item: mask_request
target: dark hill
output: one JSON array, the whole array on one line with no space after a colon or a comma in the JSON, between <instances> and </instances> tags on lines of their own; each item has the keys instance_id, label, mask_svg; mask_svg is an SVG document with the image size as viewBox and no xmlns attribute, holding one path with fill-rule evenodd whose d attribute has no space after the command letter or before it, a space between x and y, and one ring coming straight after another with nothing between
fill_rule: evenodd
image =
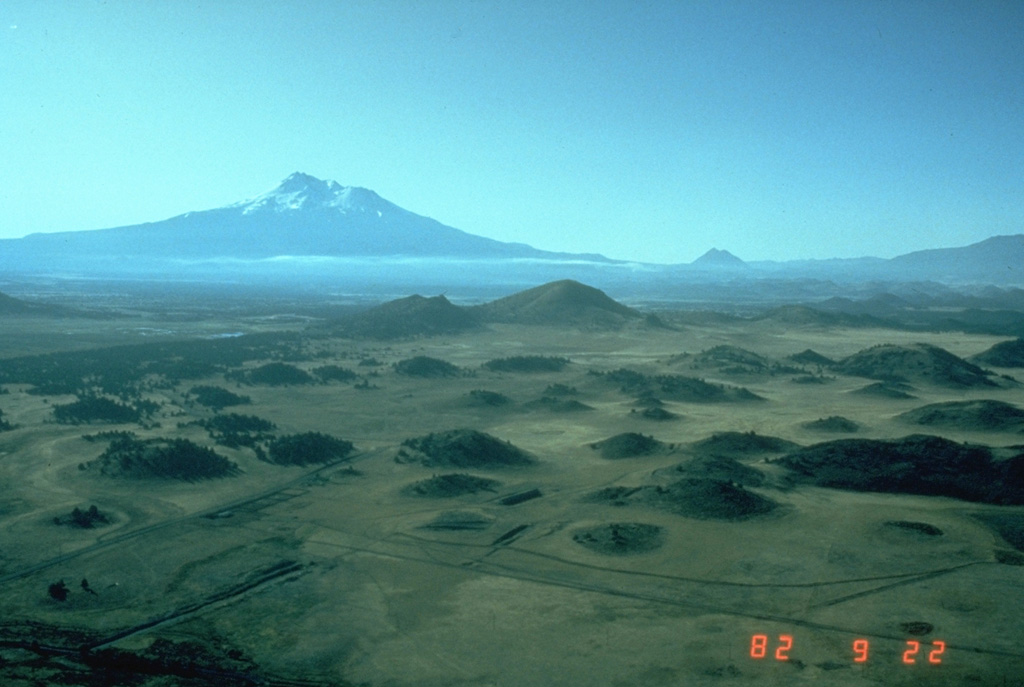
<instances>
[{"instance_id":1,"label":"dark hill","mask_svg":"<svg viewBox=\"0 0 1024 687\"><path fill-rule=\"evenodd\" d=\"M952 388L965 388L987 386L997 386L990 373L937 346L921 343L904 346L885 344L863 350L845 359L835 366L834 370L843 374L887 381L921 381Z\"/></svg>"},{"instance_id":2,"label":"dark hill","mask_svg":"<svg viewBox=\"0 0 1024 687\"><path fill-rule=\"evenodd\" d=\"M746 433L732 431L717 433L689 445L692 450L700 454L727 455L753 455L771 453L781 453L794 450L799 444L777 437L757 434L751 431Z\"/></svg>"},{"instance_id":3,"label":"dark hill","mask_svg":"<svg viewBox=\"0 0 1024 687\"><path fill-rule=\"evenodd\" d=\"M1024 455L1001 461L994 461L990 448L957 443L937 436L914 435L895 440L842 439L813 445L784 456L779 462L794 472L800 479L820 486L850 490L954 497L964 500L997 504L1024 504Z\"/></svg>"},{"instance_id":4,"label":"dark hill","mask_svg":"<svg viewBox=\"0 0 1024 687\"><path fill-rule=\"evenodd\" d=\"M35 310L31 304L2 293L0 293L0 315L18 315L31 313Z\"/></svg>"},{"instance_id":5,"label":"dark hill","mask_svg":"<svg viewBox=\"0 0 1024 687\"><path fill-rule=\"evenodd\" d=\"M498 481L462 473L440 475L408 485L401 490L404 495L432 498L449 498L469 494L474 494L481 491L494 492L500 485Z\"/></svg>"},{"instance_id":6,"label":"dark hill","mask_svg":"<svg viewBox=\"0 0 1024 687\"><path fill-rule=\"evenodd\" d=\"M483 321L545 325L567 325L602 328L618 328L631 321L643 321L643 314L616 301L600 290L572 280L563 280L549 283L484 304L469 309Z\"/></svg>"},{"instance_id":7,"label":"dark hill","mask_svg":"<svg viewBox=\"0 0 1024 687\"><path fill-rule=\"evenodd\" d=\"M398 457L401 461L416 460L428 467L445 467L462 469L471 468L478 469L519 467L531 465L535 462L531 455L508 442L503 441L483 432L466 429L460 429L434 433L403 441ZM410 456L410 451L418 455Z\"/></svg>"},{"instance_id":8,"label":"dark hill","mask_svg":"<svg viewBox=\"0 0 1024 687\"><path fill-rule=\"evenodd\" d=\"M657 440L652 437L632 432L628 432L613 436L603 440L589 444L590 448L598 451L603 458L610 459L617 459L649 455L664 452L667 448L663 442Z\"/></svg>"},{"instance_id":9,"label":"dark hill","mask_svg":"<svg viewBox=\"0 0 1024 687\"><path fill-rule=\"evenodd\" d=\"M806 365L811 365L828 366L833 365L835 361L825 356L818 353L812 349L809 348L797 354L789 355L789 359L795 362Z\"/></svg>"},{"instance_id":10,"label":"dark hill","mask_svg":"<svg viewBox=\"0 0 1024 687\"><path fill-rule=\"evenodd\" d=\"M666 485L630 487L619 486L605 488L591 494L587 500L619 506L638 505L653 508L696 519L735 521L766 514L779 507L775 501L748 490L732 481L697 477L684 477Z\"/></svg>"},{"instance_id":11,"label":"dark hill","mask_svg":"<svg viewBox=\"0 0 1024 687\"><path fill-rule=\"evenodd\" d=\"M716 369L723 372L738 373L757 373L769 371L771 363L768 359L758 354L740 347L729 345L719 345L701 352L689 358L688 362L699 367Z\"/></svg>"},{"instance_id":12,"label":"dark hill","mask_svg":"<svg viewBox=\"0 0 1024 687\"><path fill-rule=\"evenodd\" d=\"M393 368L397 374L411 377L434 378L459 376L461 370L455 365L447 361L427 356L416 356L409 359L405 359L394 363Z\"/></svg>"},{"instance_id":13,"label":"dark hill","mask_svg":"<svg viewBox=\"0 0 1024 687\"><path fill-rule=\"evenodd\" d=\"M755 487L762 486L765 481L765 474L753 467L744 464L733 458L716 455L699 455L674 466L655 471L655 476L665 476L671 479L676 479L681 474L691 477L723 481L746 487L750 486Z\"/></svg>"},{"instance_id":14,"label":"dark hill","mask_svg":"<svg viewBox=\"0 0 1024 687\"><path fill-rule=\"evenodd\" d=\"M82 316L87 313L63 306L41 303L36 303L15 298L0 292L0 318L11 316Z\"/></svg>"},{"instance_id":15,"label":"dark hill","mask_svg":"<svg viewBox=\"0 0 1024 687\"><path fill-rule=\"evenodd\" d=\"M966 430L1016 430L1024 427L1024 410L1005 402L994 400L972 400L968 401L956 401L930 404L901 414L899 418L905 421L927 426L943 426Z\"/></svg>"},{"instance_id":16,"label":"dark hill","mask_svg":"<svg viewBox=\"0 0 1024 687\"><path fill-rule=\"evenodd\" d=\"M856 316L866 316L878 318L890 318L901 315L906 310L911 307L911 303L898 296L888 293L880 293L865 299L853 299L836 296L815 304L815 308L827 311Z\"/></svg>"},{"instance_id":17,"label":"dark hill","mask_svg":"<svg viewBox=\"0 0 1024 687\"><path fill-rule=\"evenodd\" d=\"M909 392L914 388L907 384L900 382L876 382L849 392L855 394L894 400L901 400L918 398Z\"/></svg>"},{"instance_id":18,"label":"dark hill","mask_svg":"<svg viewBox=\"0 0 1024 687\"><path fill-rule=\"evenodd\" d=\"M836 327L841 326L855 328L882 326L887 326L886 322L867 315L855 315L844 313L830 312L802 305L784 305L769 310L753 319L757 321L764 321L778 323L792 326L825 327Z\"/></svg>"},{"instance_id":19,"label":"dark hill","mask_svg":"<svg viewBox=\"0 0 1024 687\"><path fill-rule=\"evenodd\" d=\"M972 357L974 361L998 367L1024 367L1024 339L1018 337L1017 339L1000 342L981 353Z\"/></svg>"},{"instance_id":20,"label":"dark hill","mask_svg":"<svg viewBox=\"0 0 1024 687\"><path fill-rule=\"evenodd\" d=\"M417 294L385 303L336 321L330 326L334 331L348 336L384 339L391 339L459 333L481 327L476 317L467 310L453 304L442 295L428 298Z\"/></svg>"},{"instance_id":21,"label":"dark hill","mask_svg":"<svg viewBox=\"0 0 1024 687\"><path fill-rule=\"evenodd\" d=\"M814 431L838 433L855 433L859 431L860 427L857 423L842 416L829 416L829 417L803 423L801 426L807 429Z\"/></svg>"},{"instance_id":22,"label":"dark hill","mask_svg":"<svg viewBox=\"0 0 1024 687\"><path fill-rule=\"evenodd\" d=\"M185 439L155 439L139 440L130 435L117 437L97 459L88 463L87 468L98 467L100 473L107 476L140 479L150 478L183 480L190 482L207 479L238 475L239 471L236 464L211 450Z\"/></svg>"},{"instance_id":23,"label":"dark hill","mask_svg":"<svg viewBox=\"0 0 1024 687\"><path fill-rule=\"evenodd\" d=\"M673 401L702 403L761 401L766 400L743 387L708 383L700 379L679 375L667 375L649 376L627 368L622 368L606 372L591 372L596 376L610 383L618 385L623 393L645 397L660 394Z\"/></svg>"}]
</instances>

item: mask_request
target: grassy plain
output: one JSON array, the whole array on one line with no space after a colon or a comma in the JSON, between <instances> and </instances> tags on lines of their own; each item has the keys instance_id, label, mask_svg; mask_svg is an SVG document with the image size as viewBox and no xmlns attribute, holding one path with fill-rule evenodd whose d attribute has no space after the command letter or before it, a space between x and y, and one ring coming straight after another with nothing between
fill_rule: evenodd
<instances>
[{"instance_id":1,"label":"grassy plain","mask_svg":"<svg viewBox=\"0 0 1024 687\"><path fill-rule=\"evenodd\" d=\"M76 396L38 396L23 384L7 384L0 408L15 429L0 434L0 670L0 682L16 686L97 677L72 656L19 645L32 639L52 648L120 649L148 656L167 639L220 677L105 674L128 684L246 684L243 674L290 684L417 686L588 685L1009 685L1024 675L1024 566L1009 564L1011 547L974 515L987 512L1024 517L1024 507L975 504L948 498L850 492L794 485L763 452L732 456L766 474L764 486L746 488L780 504L769 514L734 521L686 517L638 503L616 506L589 498L599 489L661 483L655 472L694 458L687 446L719 432L756 432L805 445L840 437L897 438L923 430L896 418L915 407L949 400L994 399L1024 406L1024 387L957 389L915 383L913 399L889 400L850 393L871 382L786 361L807 347L836 361L875 344L927 342L966 358L1006 338L974 334L807 327L751 322L666 329L634 324L615 331L498 323L472 333L390 342L353 340L317 333L308 357L288 361L305 370L332 363L357 371L362 382L286 386L242 385L219 374L146 389L145 397L161 405L148 424L55 424L51 408ZM217 385L251 398L251 404L228 409L274 421L280 435L320 431L355 443L352 459L321 467L282 467L259 460L252 448L216 446L195 421L213 413L188 401L186 391L197 384ZM140 437L186 438L214 449L239 465L240 475L192 482L109 478L78 467L97 458L107 444L81 438L103 430L133 431ZM446 470L395 459L405 439L460 427L484 432L533 454L537 462L529 467ZM641 402L599 374L623 368L649 375L685 375L751 390L764 401L702 403L661 400L676 420L645 419ZM579 544L573 533L617 523L660 526L660 545L615 555ZM727 371L691 363L686 356L727 343L822 379L800 384L794 371ZM442 499L411 495L408 486L443 472L466 472L498 482L494 489ZM624 432L649 434L671 448L641 456L607 460L588 445ZM21 349L24 331L0 341L3 356L81 346L60 324L33 321L34 332L54 328L46 344ZM483 367L488 360L524 355L565 357L572 363L554 372L495 372ZM440 358L461 368L457 376L426 378L396 374L393 364L417 356ZM944 427L925 430L954 440L1004 446L1024 443L1021 435ZM294 323L240 321L189 325L188 336L299 327ZM92 504L111 517L112 524L87 530L54 524L53 518ZM80 324L90 346L123 343L129 322ZM592 408L568 413L535 403L556 383L575 390L570 397ZM826 435L803 424L837 414L861 426L856 434ZM497 407L473 401L474 389L501 393L512 401ZM767 658L750 658L752 635L768 635ZM66 601L50 598L47 587L60 579L71 589ZM854 640L870 641L869 660L855 663ZM781 634L793 638L785 661L773 659ZM934 536L892 522L926 523L943 532ZM913 664L902 663L909 639L922 644ZM928 664L936 641L946 642L941 664ZM469 529L429 527L441 522L475 522ZM540 494L505 506L503 499L534 490Z\"/></svg>"}]
</instances>

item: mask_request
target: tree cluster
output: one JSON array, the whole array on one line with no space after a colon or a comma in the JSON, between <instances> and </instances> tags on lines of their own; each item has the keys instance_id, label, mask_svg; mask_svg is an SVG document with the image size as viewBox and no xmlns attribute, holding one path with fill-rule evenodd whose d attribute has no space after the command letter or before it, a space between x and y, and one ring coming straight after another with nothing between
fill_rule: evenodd
<instances>
[{"instance_id":1,"label":"tree cluster","mask_svg":"<svg viewBox=\"0 0 1024 687\"><path fill-rule=\"evenodd\" d=\"M254 446L259 442L266 440L277 427L274 423L256 416L231 413L216 415L208 419L195 422L207 430L216 443L231 448L237 448L241 446Z\"/></svg>"},{"instance_id":2,"label":"tree cluster","mask_svg":"<svg viewBox=\"0 0 1024 687\"><path fill-rule=\"evenodd\" d=\"M971 501L1007 505L1024 505L1024 454L1005 460L994 460L990 448L958 443L941 437L924 435L914 435L895 440L843 439L816 444L786 455L778 462L816 485L851 490L945 496Z\"/></svg>"},{"instance_id":3,"label":"tree cluster","mask_svg":"<svg viewBox=\"0 0 1024 687\"><path fill-rule=\"evenodd\" d=\"M53 406L53 413L57 422L65 424L76 424L93 422L122 423L139 422L144 415L152 413L156 404L146 401L144 406L122 403L106 397L93 395L86 395L71 403Z\"/></svg>"},{"instance_id":4,"label":"tree cluster","mask_svg":"<svg viewBox=\"0 0 1024 687\"><path fill-rule=\"evenodd\" d=\"M308 432L306 433L284 436L270 442L267 448L267 460L278 465L303 465L324 463L347 458L355 448L351 442L318 432Z\"/></svg>"},{"instance_id":5,"label":"tree cluster","mask_svg":"<svg viewBox=\"0 0 1024 687\"><path fill-rule=\"evenodd\" d=\"M487 369L498 372L518 372L529 373L558 372L571 362L567 358L561 357L528 355L526 356L514 356L489 360L482 365Z\"/></svg>"},{"instance_id":6,"label":"tree cluster","mask_svg":"<svg viewBox=\"0 0 1024 687\"><path fill-rule=\"evenodd\" d=\"M246 405L251 403L251 397L236 394L226 389L219 387L207 385L198 385L191 388L188 393L196 399L194 401L217 412L228 406Z\"/></svg>"},{"instance_id":7,"label":"tree cluster","mask_svg":"<svg viewBox=\"0 0 1024 687\"><path fill-rule=\"evenodd\" d=\"M238 472L237 465L212 450L185 439L158 439L140 440L130 437L115 439L97 460L101 474L139 478L154 477L191 481L228 476Z\"/></svg>"},{"instance_id":8,"label":"tree cluster","mask_svg":"<svg viewBox=\"0 0 1024 687\"><path fill-rule=\"evenodd\" d=\"M460 369L455 365L446 361L426 356L416 356L409 359L402 360L394 364L394 369L396 373L407 376L431 378L451 377L460 375Z\"/></svg>"},{"instance_id":9,"label":"tree cluster","mask_svg":"<svg viewBox=\"0 0 1024 687\"><path fill-rule=\"evenodd\" d=\"M99 511L97 506L93 504L89 506L86 510L76 507L67 515L53 517L54 524L61 525L66 525L86 529L92 529L98 523L103 525L111 523L107 515Z\"/></svg>"}]
</instances>

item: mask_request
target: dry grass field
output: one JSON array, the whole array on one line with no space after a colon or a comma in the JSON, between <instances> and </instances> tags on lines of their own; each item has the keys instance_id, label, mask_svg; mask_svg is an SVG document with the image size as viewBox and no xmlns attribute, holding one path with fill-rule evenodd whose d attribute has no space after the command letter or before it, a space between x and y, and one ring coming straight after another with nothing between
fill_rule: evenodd
<instances>
[{"instance_id":1,"label":"dry grass field","mask_svg":"<svg viewBox=\"0 0 1024 687\"><path fill-rule=\"evenodd\" d=\"M907 369L911 398L892 399L853 392L876 381L789 359L808 348L836 362L875 345L929 343L966 359L1006 337L871 329L836 329L754 322L659 327L638 320L617 328L501 323L463 333L390 341L344 338L321 330L302 335L304 344L182 380L151 373L138 395L156 408L140 422L57 423L54 409L84 395L34 392L29 382L2 383L0 453L0 683L17 687L42 684L471 686L866 685L1019 685L1024 679L1024 552L1024 507L935 496L826 488L798 480L779 460L789 449L842 438L895 439L917 433L994 447L998 461L1022 452L1021 429L913 425L899 415L932 403L990 398L1024 408L1024 388L998 376L1016 371L994 368L999 385L957 388ZM266 418L277 437L316 432L353 442L350 456L324 463L292 466L259 459L271 440L220 445L200 424L217 411L194 401L194 387L217 386L250 400L218 411ZM186 439L237 464L229 475L191 479L101 474L99 458L115 440L100 432L132 432L142 447L150 439ZM316 376L316 369L333 364L356 373L352 380L282 385L258 383L254 369L280 361ZM18 351L24 332L0 342L4 356L86 347L57 329L47 344ZM518 371L484 363L516 357L567 358L558 370ZM90 348L125 340L120 323L82 324ZM446 361L458 369L423 377L394 364L421 356ZM54 520L92 504L110 521L83 528ZM673 375L725 386L725 398L700 398L707 388L649 381ZM696 354L729 345L760 356L753 365ZM831 432L804 425L837 415L855 423L856 432ZM251 323L192 324L189 337L255 326ZM521 465L499 461L506 441L533 459ZM590 445L628 433L654 438L655 448L634 436L618 439L612 455ZM753 636L766 635L765 658L750 656ZM632 385L622 369L648 380L646 389ZM60 580L67 585L64 601L48 592ZM856 640L867 641L867 660L854 649Z\"/></svg>"}]
</instances>

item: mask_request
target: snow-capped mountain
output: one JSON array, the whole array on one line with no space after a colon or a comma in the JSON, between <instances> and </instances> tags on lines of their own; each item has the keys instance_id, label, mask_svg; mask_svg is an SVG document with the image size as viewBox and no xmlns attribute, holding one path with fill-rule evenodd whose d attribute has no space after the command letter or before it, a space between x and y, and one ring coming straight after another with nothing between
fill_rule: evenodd
<instances>
[{"instance_id":1,"label":"snow-capped mountain","mask_svg":"<svg viewBox=\"0 0 1024 687\"><path fill-rule=\"evenodd\" d=\"M401 209L382 198L371 190L359 187L345 187L332 180L324 180L299 172L289 175L277 188L251 199L240 202L227 207L240 208L244 215L270 211L278 213L319 207L335 208L343 214L375 212L381 217L384 211Z\"/></svg>"},{"instance_id":2,"label":"snow-capped mountain","mask_svg":"<svg viewBox=\"0 0 1024 687\"><path fill-rule=\"evenodd\" d=\"M530 258L544 260L586 259L608 262L603 256L551 253L518 243L506 243L464 232L400 208L365 188L345 186L297 172L284 179L276 188L253 198L221 208L192 212L158 222L100 230L29 235L25 238L0 242L5 251L19 252L28 257L75 258L98 256L106 259L150 258L187 260L236 259L250 260L283 256L372 257Z\"/></svg>"}]
</instances>

